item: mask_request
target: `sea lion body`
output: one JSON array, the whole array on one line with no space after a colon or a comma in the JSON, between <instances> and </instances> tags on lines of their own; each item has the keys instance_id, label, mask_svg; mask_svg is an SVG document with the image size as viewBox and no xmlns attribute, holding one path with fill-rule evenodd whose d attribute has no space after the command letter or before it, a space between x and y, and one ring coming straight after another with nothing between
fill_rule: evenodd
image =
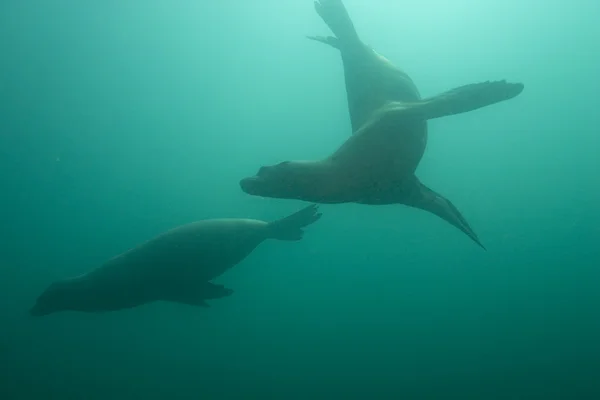
<instances>
[{"instance_id":1,"label":"sea lion body","mask_svg":"<svg viewBox=\"0 0 600 400\"><path fill-rule=\"evenodd\" d=\"M315 2L316 10L336 36L310 38L340 49L343 63L347 97L352 129L352 134L335 152L325 159L317 161L288 161L272 166L263 166L255 176L242 179L240 185L243 191L252 195L281 198L290 198L322 203L341 203L350 202L375 205L388 204L403 204L431 212L459 229L482 247L478 237L458 210L450 201L422 184L414 174L426 148L428 136L427 120L470 111L515 97L523 90L523 85L501 82L487 82L462 86L427 99L422 99L417 87L408 75L361 41L341 0L321 0Z\"/></svg>"},{"instance_id":2,"label":"sea lion body","mask_svg":"<svg viewBox=\"0 0 600 400\"><path fill-rule=\"evenodd\" d=\"M334 153L322 160L306 161L288 161L272 166L263 166L255 177L244 178L240 183L246 193L262 196L302 200L324 204L355 203L378 205L403 203L406 197L405 192L412 189L414 181L414 172L422 153L412 151L406 146L407 138L396 134L395 130L382 128L388 121L377 119L371 124L367 124L344 142ZM424 148L423 137L418 127L408 127L406 134L412 136L411 141L420 148ZM414 123L420 125L420 120Z\"/></svg>"},{"instance_id":3,"label":"sea lion body","mask_svg":"<svg viewBox=\"0 0 600 400\"><path fill-rule=\"evenodd\" d=\"M204 300L228 296L233 291L209 282L240 262L266 239L301 240L303 232L302 228L321 218L314 204L283 219L269 223L264 221L248 219L215 219L195 222L172 229L111 259L101 266L82 275L53 283L39 298L31 311L32 315L45 315L53 312L70 310L90 312L111 311L133 307L156 301L168 301L199 306L207 306Z\"/></svg>"},{"instance_id":4,"label":"sea lion body","mask_svg":"<svg viewBox=\"0 0 600 400\"><path fill-rule=\"evenodd\" d=\"M107 281L137 279L141 276L158 280L197 281L205 281L214 279L241 261L268 237L267 222L249 219L214 219L187 224L168 231L110 260L104 265L85 275L90 279L98 281Z\"/></svg>"}]
</instances>

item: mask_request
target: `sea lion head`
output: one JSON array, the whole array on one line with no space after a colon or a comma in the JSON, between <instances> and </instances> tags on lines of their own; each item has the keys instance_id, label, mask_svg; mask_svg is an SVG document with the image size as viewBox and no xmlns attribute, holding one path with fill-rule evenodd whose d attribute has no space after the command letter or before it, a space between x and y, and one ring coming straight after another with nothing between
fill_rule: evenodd
<instances>
[{"instance_id":1,"label":"sea lion head","mask_svg":"<svg viewBox=\"0 0 600 400\"><path fill-rule=\"evenodd\" d=\"M246 193L251 195L274 198L293 199L304 199L310 197L319 181L322 174L319 172L318 163L311 161L285 161L274 165L260 167L256 175L242 179L239 183L242 190Z\"/></svg>"}]
</instances>

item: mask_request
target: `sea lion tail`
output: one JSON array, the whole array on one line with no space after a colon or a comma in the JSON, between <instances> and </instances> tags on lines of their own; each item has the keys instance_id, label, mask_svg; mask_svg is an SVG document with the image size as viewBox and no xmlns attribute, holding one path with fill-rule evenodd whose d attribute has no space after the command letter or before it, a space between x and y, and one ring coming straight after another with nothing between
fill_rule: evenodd
<instances>
[{"instance_id":1,"label":"sea lion tail","mask_svg":"<svg viewBox=\"0 0 600 400\"><path fill-rule=\"evenodd\" d=\"M319 41L330 45L339 49L339 43L353 43L360 42L359 38L353 23L342 1L343 0L318 0L314 2L315 10L335 35L335 38L331 37L324 38L322 37L308 37L311 39Z\"/></svg>"},{"instance_id":2,"label":"sea lion tail","mask_svg":"<svg viewBox=\"0 0 600 400\"><path fill-rule=\"evenodd\" d=\"M304 231L301 229L319 220L322 214L318 212L318 207L315 203L293 214L279 220L273 221L268 224L269 237L278 240L293 241L297 241L302 239Z\"/></svg>"}]
</instances>

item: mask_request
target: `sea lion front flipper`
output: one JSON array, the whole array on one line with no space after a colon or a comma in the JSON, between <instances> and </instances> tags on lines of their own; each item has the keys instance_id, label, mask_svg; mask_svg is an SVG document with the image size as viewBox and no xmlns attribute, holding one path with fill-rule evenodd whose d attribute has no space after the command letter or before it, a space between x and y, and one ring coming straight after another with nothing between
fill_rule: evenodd
<instances>
[{"instance_id":1,"label":"sea lion front flipper","mask_svg":"<svg viewBox=\"0 0 600 400\"><path fill-rule=\"evenodd\" d=\"M461 86L435 96L419 101L407 103L399 103L395 106L391 105L392 112L400 112L404 115L424 119L432 119L471 111L500 102L514 98L522 92L524 88L523 83L508 83L504 80L500 81L489 81Z\"/></svg>"},{"instance_id":2,"label":"sea lion front flipper","mask_svg":"<svg viewBox=\"0 0 600 400\"><path fill-rule=\"evenodd\" d=\"M214 284L210 282L203 282L198 285L191 285L173 290L164 300L188 305L202 307L210 307L206 300L209 299L215 299L230 296L234 291L218 284Z\"/></svg>"},{"instance_id":3,"label":"sea lion front flipper","mask_svg":"<svg viewBox=\"0 0 600 400\"><path fill-rule=\"evenodd\" d=\"M458 209L454 206L452 202L443 196L417 181L418 189L407 205L427 211L431 212L460 230L464 233L482 248L486 250L485 246L483 245L474 231Z\"/></svg>"},{"instance_id":4,"label":"sea lion front flipper","mask_svg":"<svg viewBox=\"0 0 600 400\"><path fill-rule=\"evenodd\" d=\"M162 300L187 305L207 308L211 306L206 302L206 299L200 296L189 295L188 293L182 294L184 293L179 293L174 295L170 295Z\"/></svg>"}]
</instances>

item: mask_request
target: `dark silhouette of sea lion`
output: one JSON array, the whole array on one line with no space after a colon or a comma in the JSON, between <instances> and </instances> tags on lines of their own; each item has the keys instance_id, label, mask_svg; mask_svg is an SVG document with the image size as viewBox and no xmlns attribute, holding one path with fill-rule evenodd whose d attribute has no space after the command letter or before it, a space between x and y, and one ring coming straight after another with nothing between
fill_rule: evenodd
<instances>
[{"instance_id":1,"label":"dark silhouette of sea lion","mask_svg":"<svg viewBox=\"0 0 600 400\"><path fill-rule=\"evenodd\" d=\"M274 165L261 167L256 175L240 180L241 189L248 194L267 197L304 200L319 203L343 203L350 202L373 205L402 204L431 212L461 230L480 246L484 247L466 220L451 202L419 181L414 173L425 151L427 140L427 120L471 111L513 98L522 92L524 84L502 81L468 84L429 98L422 99L412 79L405 73L361 41L341 0L320 0L315 3L315 9L336 36L314 36L308 37L339 49L342 57L349 110L353 133L334 153L324 159L315 161L287 161Z\"/></svg>"},{"instance_id":2,"label":"dark silhouette of sea lion","mask_svg":"<svg viewBox=\"0 0 600 400\"><path fill-rule=\"evenodd\" d=\"M205 300L219 298L231 295L233 290L209 282L240 262L266 239L297 241L303 237L303 228L317 221L322 216L318 211L318 206L313 204L285 218L270 223L252 219L216 219L199 221L172 229L110 260L101 266L80 276L52 283L38 298L36 303L30 311L30 315L41 316L62 311L99 312L112 311L130 308L157 301L166 301L204 307L209 307Z\"/></svg>"}]
</instances>

